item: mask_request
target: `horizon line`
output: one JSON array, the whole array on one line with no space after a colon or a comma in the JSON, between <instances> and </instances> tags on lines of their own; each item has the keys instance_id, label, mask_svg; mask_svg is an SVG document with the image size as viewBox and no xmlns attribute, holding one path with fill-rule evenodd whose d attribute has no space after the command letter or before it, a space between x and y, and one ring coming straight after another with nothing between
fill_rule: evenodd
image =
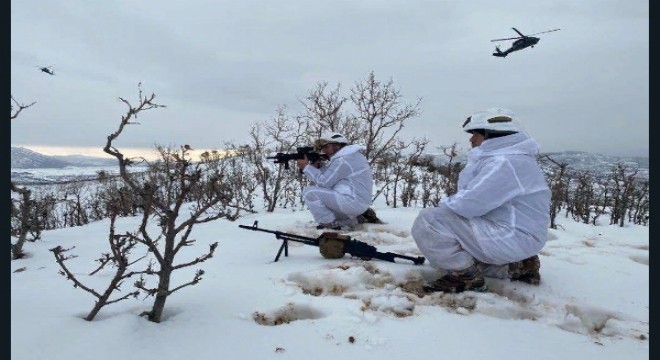
<instances>
[{"instance_id":1,"label":"horizon line","mask_svg":"<svg viewBox=\"0 0 660 360\"><path fill-rule=\"evenodd\" d=\"M12 144L11 147L22 147L39 153L44 155L55 156L81 155L112 159L113 157L103 151L103 147L81 146L67 146L45 145ZM155 147L151 148L133 147L127 147L119 150L127 157L143 157L148 160L153 160L158 158ZM633 157L650 158L650 154L641 155L623 154L609 154L601 152L584 150L562 150L560 151L546 151L540 152L541 154L559 152L584 152L594 154L607 155L619 157ZM203 148L205 149L193 149L191 152L197 159L203 152L208 151L210 152L214 150L221 151L222 149Z\"/></svg>"},{"instance_id":2,"label":"horizon line","mask_svg":"<svg viewBox=\"0 0 660 360\"><path fill-rule=\"evenodd\" d=\"M61 156L80 155L100 158L115 159L112 155L108 154L103 151L103 147L81 146L65 146L37 145L12 144L11 147L20 147L48 156ZM153 148L127 147L119 149L122 154L127 157L142 157L148 160L154 160L158 158L155 147ZM221 149L192 149L190 152L193 158L199 158L201 154L207 151L211 152L214 150L221 151Z\"/></svg>"}]
</instances>

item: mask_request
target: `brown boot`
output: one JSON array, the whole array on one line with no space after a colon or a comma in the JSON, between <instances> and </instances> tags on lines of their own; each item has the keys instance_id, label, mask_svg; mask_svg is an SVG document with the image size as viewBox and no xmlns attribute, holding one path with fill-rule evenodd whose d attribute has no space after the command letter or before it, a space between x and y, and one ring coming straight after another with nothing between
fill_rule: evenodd
<instances>
[{"instance_id":1,"label":"brown boot","mask_svg":"<svg viewBox=\"0 0 660 360\"><path fill-rule=\"evenodd\" d=\"M371 208L369 208L362 214L357 217L359 223L366 223L383 224L383 221L378 218L375 211Z\"/></svg>"},{"instance_id":2,"label":"brown boot","mask_svg":"<svg viewBox=\"0 0 660 360\"><path fill-rule=\"evenodd\" d=\"M487 287L483 276L476 264L466 269L458 271L451 271L433 282L425 284L422 288L427 292L436 292L438 291L450 293L459 293L465 291L476 291L480 292L487 291Z\"/></svg>"},{"instance_id":3,"label":"brown boot","mask_svg":"<svg viewBox=\"0 0 660 360\"><path fill-rule=\"evenodd\" d=\"M540 276L540 260L537 254L529 258L516 262L509 264L509 276L510 280L515 281L519 281L527 283L533 285L539 285L541 277Z\"/></svg>"}]
</instances>

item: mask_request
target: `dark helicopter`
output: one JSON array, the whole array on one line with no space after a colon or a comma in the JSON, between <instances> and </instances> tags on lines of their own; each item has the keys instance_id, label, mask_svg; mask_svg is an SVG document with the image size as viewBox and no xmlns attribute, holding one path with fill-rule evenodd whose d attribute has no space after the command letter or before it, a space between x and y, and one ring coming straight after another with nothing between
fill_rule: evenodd
<instances>
[{"instance_id":1,"label":"dark helicopter","mask_svg":"<svg viewBox=\"0 0 660 360\"><path fill-rule=\"evenodd\" d=\"M55 74L51 68L52 68L52 64L51 66L45 67L39 67L37 66L40 70L41 71L50 75L55 75Z\"/></svg>"},{"instance_id":2,"label":"dark helicopter","mask_svg":"<svg viewBox=\"0 0 660 360\"><path fill-rule=\"evenodd\" d=\"M496 45L495 52L491 55L498 57L506 57L510 53L516 51L521 50L528 47L533 47L541 40L537 37L533 37L532 35L536 35L544 33L552 32L560 30L559 28L541 32L529 35L524 35L519 31L515 28L511 28L521 36L517 37L490 40L492 42L510 40L515 40L509 49L502 51Z\"/></svg>"}]
</instances>

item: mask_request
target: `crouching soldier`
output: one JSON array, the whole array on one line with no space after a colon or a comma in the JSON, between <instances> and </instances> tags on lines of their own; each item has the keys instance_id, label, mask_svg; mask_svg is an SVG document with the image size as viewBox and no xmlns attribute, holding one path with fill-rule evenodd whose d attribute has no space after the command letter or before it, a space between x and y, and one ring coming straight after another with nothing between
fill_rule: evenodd
<instances>
[{"instance_id":1,"label":"crouching soldier","mask_svg":"<svg viewBox=\"0 0 660 360\"><path fill-rule=\"evenodd\" d=\"M535 284L540 282L540 261L538 254L546 242L549 222L549 210L551 194L543 173L536 160L539 147L534 139L522 131L515 114L505 109L490 109L473 114L463 123L463 130L471 134L467 165L459 175L457 192L453 195L442 199L438 207L423 209L414 221L411 233L418 246L433 267L448 271L446 275L424 286L426 291L460 292L468 290L475 291L487 291L484 275L504 272L510 279Z\"/></svg>"}]
</instances>

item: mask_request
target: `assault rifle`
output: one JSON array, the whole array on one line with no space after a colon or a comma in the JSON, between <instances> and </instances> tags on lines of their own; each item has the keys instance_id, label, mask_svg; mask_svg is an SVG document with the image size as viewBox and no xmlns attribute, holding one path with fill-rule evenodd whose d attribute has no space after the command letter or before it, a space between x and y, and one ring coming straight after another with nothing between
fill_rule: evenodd
<instances>
[{"instance_id":1,"label":"assault rifle","mask_svg":"<svg viewBox=\"0 0 660 360\"><path fill-rule=\"evenodd\" d=\"M335 232L324 232L317 238L306 237L299 235L259 228L256 220L252 226L239 225L240 228L274 234L276 238L283 241L274 261L276 263L284 250L285 256L288 256L288 241L292 241L314 246L319 247L322 255L326 258L341 258L347 253L352 256L361 258L368 261L372 258L391 262L395 262L395 257L412 261L416 265L422 265L425 261L425 257L414 257L387 252L385 253L377 251L376 247L360 241L352 239L346 235L341 235Z\"/></svg>"},{"instance_id":2,"label":"assault rifle","mask_svg":"<svg viewBox=\"0 0 660 360\"><path fill-rule=\"evenodd\" d=\"M289 160L295 160L304 159L305 155L306 155L310 163L313 163L320 159L328 159L327 155L317 152L314 147L310 146L303 147L297 147L297 153L286 153L278 152L275 156L267 157L267 159L274 159L274 164L284 164L285 169L289 169Z\"/></svg>"}]
</instances>

